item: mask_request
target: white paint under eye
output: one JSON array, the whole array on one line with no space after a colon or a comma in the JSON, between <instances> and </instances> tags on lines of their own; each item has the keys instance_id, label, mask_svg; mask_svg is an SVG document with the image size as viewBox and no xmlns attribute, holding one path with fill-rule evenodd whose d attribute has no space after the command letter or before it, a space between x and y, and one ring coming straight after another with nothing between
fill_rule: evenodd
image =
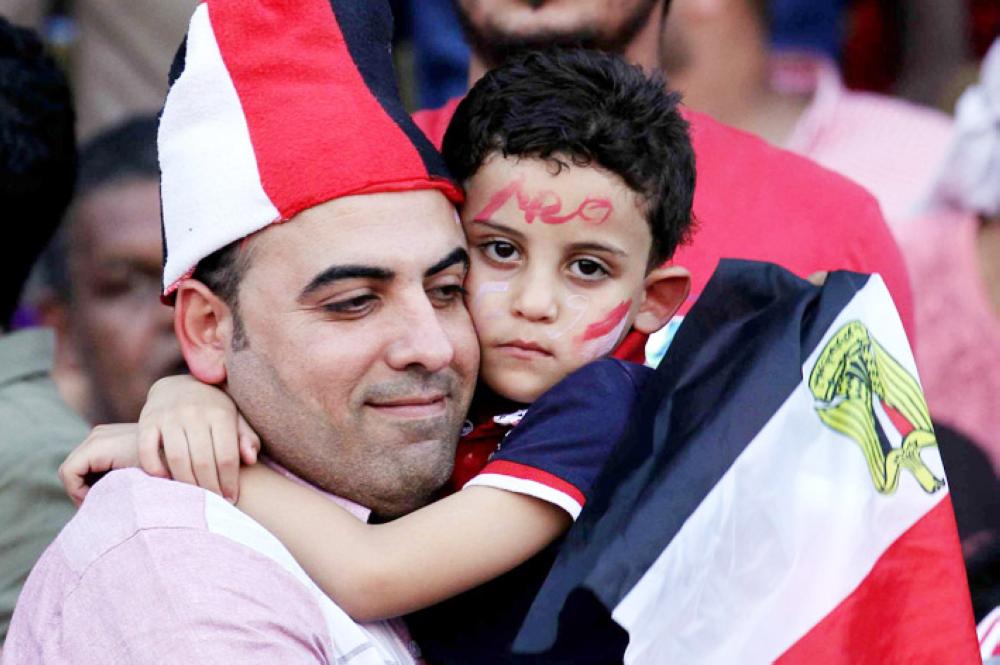
<instances>
[{"instance_id":1,"label":"white paint under eye","mask_svg":"<svg viewBox=\"0 0 1000 665\"><path fill-rule=\"evenodd\" d=\"M569 324L557 330L549 330L545 332L548 338L554 340L563 336L574 329L585 315L590 303L590 299L581 294L572 294L566 300L566 309L575 312Z\"/></svg>"},{"instance_id":2,"label":"white paint under eye","mask_svg":"<svg viewBox=\"0 0 1000 665\"><path fill-rule=\"evenodd\" d=\"M488 311L481 311L483 308L483 300L489 296L502 293L506 293L509 289L509 282L503 282L496 281L492 282L486 282L480 285L473 299L471 307L473 311L481 314L484 320L490 320L502 316L502 310L498 307Z\"/></svg>"}]
</instances>

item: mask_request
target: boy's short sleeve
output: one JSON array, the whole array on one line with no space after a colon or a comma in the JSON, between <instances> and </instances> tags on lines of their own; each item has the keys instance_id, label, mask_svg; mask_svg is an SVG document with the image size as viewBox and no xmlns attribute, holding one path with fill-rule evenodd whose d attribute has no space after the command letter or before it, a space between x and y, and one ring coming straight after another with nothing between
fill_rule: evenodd
<instances>
[{"instance_id":1,"label":"boy's short sleeve","mask_svg":"<svg viewBox=\"0 0 1000 665\"><path fill-rule=\"evenodd\" d=\"M529 495L555 504L567 511L575 520L584 506L592 485L612 450L625 433L641 389L652 372L649 368L613 359L603 359L584 366L561 381L532 404L520 422L503 440L498 450L480 473L464 486L487 486Z\"/></svg>"}]
</instances>

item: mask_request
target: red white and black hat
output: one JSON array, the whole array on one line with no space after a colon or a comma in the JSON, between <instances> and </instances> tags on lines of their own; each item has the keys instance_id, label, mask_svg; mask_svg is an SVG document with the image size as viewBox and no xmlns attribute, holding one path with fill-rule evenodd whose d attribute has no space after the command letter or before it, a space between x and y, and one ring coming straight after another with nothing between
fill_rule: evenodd
<instances>
[{"instance_id":1,"label":"red white and black hat","mask_svg":"<svg viewBox=\"0 0 1000 665\"><path fill-rule=\"evenodd\" d=\"M325 201L353 194L435 189L459 203L462 191L451 179L438 152L411 121L398 96L390 51L393 18L385 0L205 0L198 5L172 68L158 136L165 255L162 293L168 297L203 258L231 243Z\"/></svg>"}]
</instances>

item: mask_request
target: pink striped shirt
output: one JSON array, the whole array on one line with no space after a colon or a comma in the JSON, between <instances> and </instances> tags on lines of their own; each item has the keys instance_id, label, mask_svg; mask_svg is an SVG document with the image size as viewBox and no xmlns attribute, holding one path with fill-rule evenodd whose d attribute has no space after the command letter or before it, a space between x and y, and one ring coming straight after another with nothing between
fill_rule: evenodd
<instances>
[{"instance_id":1,"label":"pink striped shirt","mask_svg":"<svg viewBox=\"0 0 1000 665\"><path fill-rule=\"evenodd\" d=\"M334 663L361 664L414 663L415 646L406 637L400 621L358 625L320 591L276 538L257 523L214 494L192 486L150 477L133 469L113 472L96 484L83 506L36 564L19 598L3 653L5 664L190 663Z\"/></svg>"}]
</instances>

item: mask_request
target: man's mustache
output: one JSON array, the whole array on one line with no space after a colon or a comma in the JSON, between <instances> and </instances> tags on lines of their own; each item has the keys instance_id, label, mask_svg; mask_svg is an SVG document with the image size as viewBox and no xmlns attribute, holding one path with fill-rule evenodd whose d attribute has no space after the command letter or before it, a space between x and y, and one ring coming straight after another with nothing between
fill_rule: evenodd
<instances>
[{"instance_id":1,"label":"man's mustache","mask_svg":"<svg viewBox=\"0 0 1000 665\"><path fill-rule=\"evenodd\" d=\"M365 402L388 402L401 399L438 394L446 396L455 396L460 381L454 371L449 369L436 372L430 372L419 369L411 369L403 377L373 385L366 391Z\"/></svg>"}]
</instances>

